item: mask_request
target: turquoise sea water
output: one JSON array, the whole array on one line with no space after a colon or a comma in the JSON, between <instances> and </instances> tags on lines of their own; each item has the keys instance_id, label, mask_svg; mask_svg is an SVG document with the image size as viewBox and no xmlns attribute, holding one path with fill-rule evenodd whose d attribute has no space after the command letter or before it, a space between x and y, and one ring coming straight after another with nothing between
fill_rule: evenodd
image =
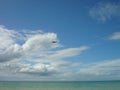
<instances>
[{"instance_id":1,"label":"turquoise sea water","mask_svg":"<svg viewBox=\"0 0 120 90\"><path fill-rule=\"evenodd\" d=\"M0 84L0 90L120 90L120 81L104 81L96 82L98 81L94 82L14 82L10 81L12 82L8 81L9 82L5 81L1 81Z\"/></svg>"}]
</instances>

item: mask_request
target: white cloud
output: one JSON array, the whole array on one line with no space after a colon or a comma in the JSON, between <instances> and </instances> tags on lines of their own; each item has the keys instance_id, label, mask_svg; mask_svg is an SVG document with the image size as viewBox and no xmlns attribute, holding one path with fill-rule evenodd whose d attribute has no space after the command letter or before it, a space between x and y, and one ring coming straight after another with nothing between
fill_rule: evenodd
<instances>
[{"instance_id":1,"label":"white cloud","mask_svg":"<svg viewBox=\"0 0 120 90\"><path fill-rule=\"evenodd\" d=\"M61 47L61 45L59 42L59 40L56 33L45 33L41 31L40 30L36 31L29 30L29 32L24 30L22 31L11 30L4 27L5 26L0 26L0 68L0 79L4 80L3 79L2 77L4 77L4 79L8 78L9 80L13 79L24 80L45 80L52 79L52 80L56 78L56 80L60 79L64 76L66 72L69 73L73 72L75 68L79 68L82 63L80 61L74 62L75 61L72 62L68 60L65 59L67 58L74 57L81 54L81 53L89 48L90 47L84 46L83 46L75 48L67 48L61 49L59 47ZM59 48L60 49L54 49L57 48ZM8 74L9 72L9 76Z\"/></svg>"},{"instance_id":2,"label":"white cloud","mask_svg":"<svg viewBox=\"0 0 120 90\"><path fill-rule=\"evenodd\" d=\"M114 79L112 80L119 79L120 78L119 74L120 76L120 66L119 62L120 64L120 59L115 59L117 60L110 60L94 63L93 63L90 65L89 65L85 68L80 69L79 74L79 75L83 75L87 78L86 76L90 76L91 81L92 79L101 80L102 79L103 80L107 80L107 79L111 80Z\"/></svg>"},{"instance_id":3,"label":"white cloud","mask_svg":"<svg viewBox=\"0 0 120 90\"><path fill-rule=\"evenodd\" d=\"M110 37L109 35L108 39L113 40L120 40L120 32L117 32L113 33Z\"/></svg>"},{"instance_id":4,"label":"white cloud","mask_svg":"<svg viewBox=\"0 0 120 90\"><path fill-rule=\"evenodd\" d=\"M67 58L74 57L78 55L81 55L82 52L89 49L89 47L87 46L83 46L75 48L54 49L61 46L57 37L57 34L53 33L45 33L38 31L30 31L30 33L24 33L27 31L22 32L18 32L15 30L10 30L2 26L0 26L0 42L4 42L0 45L0 80L49 80L88 80L115 79L119 79L120 77L120 67L119 62L120 64L120 59L116 60L104 61L105 62L92 63L85 67L86 65L79 60L77 61L71 61L65 58ZM111 37L113 38L111 39L119 39L119 33L114 33ZM56 43L52 43L52 41L57 41ZM18 43L21 42L22 40L22 43ZM40 33L35 33L38 32Z\"/></svg>"},{"instance_id":5,"label":"white cloud","mask_svg":"<svg viewBox=\"0 0 120 90\"><path fill-rule=\"evenodd\" d=\"M17 60L16 61L12 61L1 63L0 64L0 77L2 76L6 76L8 79L8 77L10 78L11 76L17 78L19 81L19 77L22 77L21 80L30 80L28 79L36 80L40 80L44 78L44 80L48 80L48 79L52 78L52 80L56 80L54 79L58 80L62 78L66 78L65 74L68 73L68 74L67 74L69 78L69 72L70 73L74 71L73 68L74 68L81 65L80 63L71 63L66 61L56 62L52 62L48 64L46 64L39 62L41 63L30 64ZM9 76L8 74L9 72Z\"/></svg>"},{"instance_id":6,"label":"white cloud","mask_svg":"<svg viewBox=\"0 0 120 90\"><path fill-rule=\"evenodd\" d=\"M54 54L51 54L46 57L46 59L52 59L57 60L70 57L72 57L82 54L80 53L88 49L90 47L84 46L80 46L82 47L74 48L70 48L56 51Z\"/></svg>"},{"instance_id":7,"label":"white cloud","mask_svg":"<svg viewBox=\"0 0 120 90\"><path fill-rule=\"evenodd\" d=\"M91 16L99 21L105 22L106 21L110 19L115 16L116 17L120 17L120 11L119 13L120 7L120 3L116 3L118 4L109 2L105 3L100 3L102 2L99 3L94 6L93 5L93 9L92 7L89 12Z\"/></svg>"},{"instance_id":8,"label":"white cloud","mask_svg":"<svg viewBox=\"0 0 120 90\"><path fill-rule=\"evenodd\" d=\"M28 65L25 67L21 67L19 71L17 72L28 74L32 74L40 76L49 76L53 75L57 73L56 69L52 66L51 65L47 65L39 63L39 64L32 65Z\"/></svg>"},{"instance_id":9,"label":"white cloud","mask_svg":"<svg viewBox=\"0 0 120 90\"><path fill-rule=\"evenodd\" d=\"M24 54L24 52L22 52L21 47L19 45L15 44L14 44L10 46L4 50L3 49L1 53L0 51L0 62L5 62L11 60L17 59L21 58Z\"/></svg>"},{"instance_id":10,"label":"white cloud","mask_svg":"<svg viewBox=\"0 0 120 90\"><path fill-rule=\"evenodd\" d=\"M40 30L39 30L35 32L36 31L30 31L30 29L28 34L28 32L24 30L23 32L17 32L16 30L12 30L8 29L3 26L0 26L0 43L1 41L0 46L0 62L2 62L12 60L18 58L18 59L24 55L25 56L29 54L35 53L42 52L42 50L48 50L59 47L60 46L59 41L57 38L57 35L54 33L41 33ZM56 43L52 43L53 41L57 41ZM21 42L23 43L20 43Z\"/></svg>"},{"instance_id":11,"label":"white cloud","mask_svg":"<svg viewBox=\"0 0 120 90\"><path fill-rule=\"evenodd\" d=\"M1 50L7 48L9 46L10 46L16 42L13 40L14 35L15 37L16 32L12 30L11 31L7 30L4 26L0 26L0 48Z\"/></svg>"},{"instance_id":12,"label":"white cloud","mask_svg":"<svg viewBox=\"0 0 120 90\"><path fill-rule=\"evenodd\" d=\"M59 44L57 43L52 43L52 41L57 41L58 43L57 36L55 33L47 33L45 34L41 34L32 36L29 38L28 39L22 47L23 47L23 50L28 51L35 51L42 50L46 50L54 48L59 47Z\"/></svg>"},{"instance_id":13,"label":"white cloud","mask_svg":"<svg viewBox=\"0 0 120 90\"><path fill-rule=\"evenodd\" d=\"M57 60L51 60L57 57L50 58L47 60L48 59L41 58L41 62L34 62L34 59L33 62L35 63L29 62L18 60L12 60L7 62L1 63L0 64L0 77L4 77L9 79L10 81L12 76L13 77L14 77L13 81L16 77L16 80L113 80L111 79L116 80L114 79L118 80L120 78L119 73L120 75L120 67L119 62L120 64L120 59L113 60L109 60L95 63L91 63L87 65L85 63L77 62L71 62L68 60L64 60L64 58L69 57L69 55L61 58L62 54ZM74 50L77 48L72 48L74 52ZM80 49L78 50L83 50L84 49ZM64 53L67 54L69 53ZM79 54L74 54L77 55ZM83 51L79 51L81 52ZM8 74L9 72L9 76ZM69 49L68 50L69 52ZM71 52L71 49L70 50ZM43 59L43 62L42 60ZM82 66L84 67L81 67Z\"/></svg>"}]
</instances>

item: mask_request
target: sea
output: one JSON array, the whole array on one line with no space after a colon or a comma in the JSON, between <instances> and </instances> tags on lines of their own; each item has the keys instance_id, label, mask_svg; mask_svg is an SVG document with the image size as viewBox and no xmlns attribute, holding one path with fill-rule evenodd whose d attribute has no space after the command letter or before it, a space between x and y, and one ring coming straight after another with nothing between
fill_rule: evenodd
<instances>
[{"instance_id":1,"label":"sea","mask_svg":"<svg viewBox=\"0 0 120 90\"><path fill-rule=\"evenodd\" d=\"M49 81L39 82L37 81L38 82L28 81L30 82L26 81L22 82L24 81L0 81L0 90L120 90L120 81Z\"/></svg>"}]
</instances>

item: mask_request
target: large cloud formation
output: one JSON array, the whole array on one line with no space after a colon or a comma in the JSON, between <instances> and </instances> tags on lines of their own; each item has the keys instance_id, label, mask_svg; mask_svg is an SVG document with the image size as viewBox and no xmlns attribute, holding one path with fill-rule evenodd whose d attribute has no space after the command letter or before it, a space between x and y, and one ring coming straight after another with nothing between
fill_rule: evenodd
<instances>
[{"instance_id":1,"label":"large cloud formation","mask_svg":"<svg viewBox=\"0 0 120 90\"><path fill-rule=\"evenodd\" d=\"M43 80L51 80L100 80L116 80L120 79L120 67L119 62L120 64L120 59L110 60L103 61L94 63L93 62L89 63L84 63L79 60L75 61L71 60L68 59L82 54L82 52L87 50L91 47L85 46L83 46L71 48L65 48L61 45L56 33L44 33L43 31L39 30L32 30L26 31L28 30L22 30L20 31L8 29L4 26L0 26L0 76L0 80L33 80ZM111 39L119 40L119 33L115 33L111 36L110 40Z\"/></svg>"},{"instance_id":2,"label":"large cloud formation","mask_svg":"<svg viewBox=\"0 0 120 90\"><path fill-rule=\"evenodd\" d=\"M37 53L40 52L47 50L49 50L60 46L58 41L57 36L55 33L48 33L40 34L42 33L29 34L24 32L23 34L23 32L21 33L14 30L9 30L4 27L5 26L0 26L0 38L1 36L0 40L1 44L0 42L0 62L2 62L12 60L16 58L19 58L25 55L25 54L29 54L37 52ZM52 43L52 41L57 41L56 43ZM20 42L23 42L21 45ZM28 32L32 32L34 31L30 31ZM38 32L37 30L36 32Z\"/></svg>"},{"instance_id":3,"label":"large cloud formation","mask_svg":"<svg viewBox=\"0 0 120 90\"><path fill-rule=\"evenodd\" d=\"M35 76L33 75L44 77L51 77L55 75L59 77L60 73L66 73L64 72L68 70L68 68L70 69L80 66L81 62L71 62L64 59L66 58L73 57L78 55L83 51L88 49L90 47L84 46L79 47L75 48L72 48L60 49L62 45L59 42L59 40L56 33L44 33L43 31L39 30L28 30L30 31L24 30L19 31L15 30L7 29L6 27L2 26L0 26L0 67L1 72L0 73L0 77L11 78L11 77L15 77L17 78L23 76L22 79L24 76L28 76L26 78L29 76ZM9 73L9 75L6 74ZM63 69L64 67L64 71Z\"/></svg>"}]
</instances>

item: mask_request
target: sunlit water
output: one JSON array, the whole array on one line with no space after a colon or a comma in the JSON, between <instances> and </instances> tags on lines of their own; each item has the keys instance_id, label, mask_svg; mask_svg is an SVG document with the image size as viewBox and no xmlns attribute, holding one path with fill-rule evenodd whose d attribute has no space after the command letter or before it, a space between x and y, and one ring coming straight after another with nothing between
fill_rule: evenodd
<instances>
[{"instance_id":1,"label":"sunlit water","mask_svg":"<svg viewBox=\"0 0 120 90\"><path fill-rule=\"evenodd\" d=\"M1 80L0 85L0 90L120 90L120 81L109 81L93 82L2 82Z\"/></svg>"}]
</instances>

